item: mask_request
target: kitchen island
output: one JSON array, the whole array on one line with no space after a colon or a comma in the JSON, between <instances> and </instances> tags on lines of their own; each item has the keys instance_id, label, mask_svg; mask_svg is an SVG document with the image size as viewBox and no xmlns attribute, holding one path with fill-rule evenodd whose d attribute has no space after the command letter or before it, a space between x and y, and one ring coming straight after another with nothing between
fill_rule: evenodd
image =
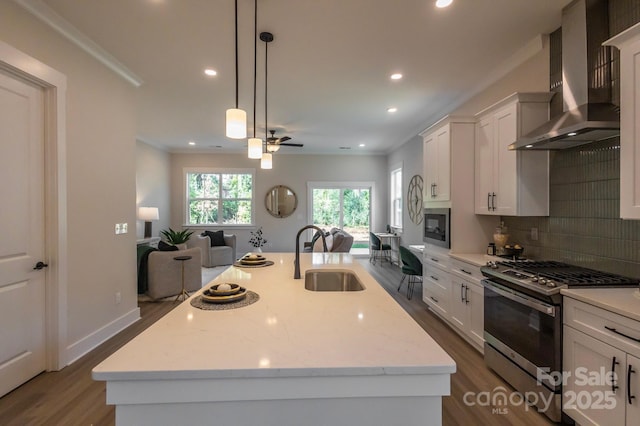
<instances>
[{"instance_id":1,"label":"kitchen island","mask_svg":"<svg viewBox=\"0 0 640 426\"><path fill-rule=\"evenodd\" d=\"M93 369L93 379L107 382L107 404L116 405L116 423L122 425L170 425L181 424L240 425L439 425L442 421L442 397L450 393L450 375L455 372L455 363L443 350L349 254L309 253L301 254L302 279L294 280L294 253L265 253L275 265L259 268L230 267L213 281ZM207 287L222 282L236 283L260 295L258 302L237 309L214 311L195 308L189 302ZM354 272L365 287L363 291L340 292L319 292L305 289L304 272L311 269L346 270Z\"/></svg>"}]
</instances>

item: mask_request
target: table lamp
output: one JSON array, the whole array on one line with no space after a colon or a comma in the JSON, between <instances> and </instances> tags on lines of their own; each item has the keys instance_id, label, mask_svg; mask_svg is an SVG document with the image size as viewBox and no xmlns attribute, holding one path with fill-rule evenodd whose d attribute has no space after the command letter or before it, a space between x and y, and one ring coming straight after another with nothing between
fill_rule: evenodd
<instances>
[{"instance_id":1,"label":"table lamp","mask_svg":"<svg viewBox=\"0 0 640 426\"><path fill-rule=\"evenodd\" d=\"M151 238L152 234L152 225L151 221L155 220L159 220L159 211L157 207L139 207L138 214L138 218L144 221L145 223L144 238Z\"/></svg>"}]
</instances>

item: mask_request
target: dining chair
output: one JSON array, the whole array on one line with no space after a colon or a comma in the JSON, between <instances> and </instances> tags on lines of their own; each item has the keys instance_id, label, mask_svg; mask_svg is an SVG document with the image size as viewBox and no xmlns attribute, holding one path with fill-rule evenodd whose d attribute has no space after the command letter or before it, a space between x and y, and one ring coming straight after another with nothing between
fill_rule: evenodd
<instances>
[{"instance_id":1,"label":"dining chair","mask_svg":"<svg viewBox=\"0 0 640 426\"><path fill-rule=\"evenodd\" d=\"M407 299L411 299L414 291L414 286L416 282L422 282L423 269L421 260L410 250L403 246L399 246L399 250L402 266L401 268L403 275L397 290L400 291L402 284L407 276L409 277L407 287Z\"/></svg>"},{"instance_id":2,"label":"dining chair","mask_svg":"<svg viewBox=\"0 0 640 426\"><path fill-rule=\"evenodd\" d=\"M376 236L373 232L369 232L370 238L370 256L369 261L375 264L377 258L382 262L385 258L391 263L391 245L382 243L379 237Z\"/></svg>"}]
</instances>

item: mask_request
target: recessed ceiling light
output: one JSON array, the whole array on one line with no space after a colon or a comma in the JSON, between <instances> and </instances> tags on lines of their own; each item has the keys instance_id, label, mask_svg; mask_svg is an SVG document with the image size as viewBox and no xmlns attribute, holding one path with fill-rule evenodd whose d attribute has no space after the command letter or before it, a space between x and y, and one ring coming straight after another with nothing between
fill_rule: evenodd
<instances>
[{"instance_id":1,"label":"recessed ceiling light","mask_svg":"<svg viewBox=\"0 0 640 426\"><path fill-rule=\"evenodd\" d=\"M204 70L205 75L210 76L215 76L217 75L217 71L213 69L209 68L208 68Z\"/></svg>"},{"instance_id":2,"label":"recessed ceiling light","mask_svg":"<svg viewBox=\"0 0 640 426\"><path fill-rule=\"evenodd\" d=\"M364 147L367 146L363 143L360 143L359 146L360 147Z\"/></svg>"},{"instance_id":3,"label":"recessed ceiling light","mask_svg":"<svg viewBox=\"0 0 640 426\"><path fill-rule=\"evenodd\" d=\"M403 75L399 73L395 73L390 76L390 78L393 80L398 80L402 79Z\"/></svg>"},{"instance_id":4,"label":"recessed ceiling light","mask_svg":"<svg viewBox=\"0 0 640 426\"><path fill-rule=\"evenodd\" d=\"M387 112L392 113L393 113L397 112L397 108L395 107L390 107L392 108L388 108L387 111Z\"/></svg>"},{"instance_id":5,"label":"recessed ceiling light","mask_svg":"<svg viewBox=\"0 0 640 426\"><path fill-rule=\"evenodd\" d=\"M192 146L196 145L197 144L193 141L189 141L188 144Z\"/></svg>"},{"instance_id":6,"label":"recessed ceiling light","mask_svg":"<svg viewBox=\"0 0 640 426\"><path fill-rule=\"evenodd\" d=\"M575 136L578 134L575 132L571 132L566 135L568 136Z\"/></svg>"},{"instance_id":7,"label":"recessed ceiling light","mask_svg":"<svg viewBox=\"0 0 640 426\"><path fill-rule=\"evenodd\" d=\"M449 6L452 4L453 0L437 0L436 3L436 7L440 8L444 8Z\"/></svg>"},{"instance_id":8,"label":"recessed ceiling light","mask_svg":"<svg viewBox=\"0 0 640 426\"><path fill-rule=\"evenodd\" d=\"M531 148L534 146L532 145L526 145L525 148Z\"/></svg>"}]
</instances>

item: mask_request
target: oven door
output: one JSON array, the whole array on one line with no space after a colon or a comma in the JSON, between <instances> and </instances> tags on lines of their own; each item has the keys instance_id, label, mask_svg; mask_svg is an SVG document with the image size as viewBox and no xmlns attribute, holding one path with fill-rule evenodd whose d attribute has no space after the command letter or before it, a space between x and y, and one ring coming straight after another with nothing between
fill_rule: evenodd
<instances>
[{"instance_id":1,"label":"oven door","mask_svg":"<svg viewBox=\"0 0 640 426\"><path fill-rule=\"evenodd\" d=\"M517 364L534 377L539 377L540 369L544 372L554 372L561 371L561 342L562 322L561 307L557 305L551 305L489 280L483 280L484 290L484 322L485 340L497 350Z\"/></svg>"}]
</instances>

